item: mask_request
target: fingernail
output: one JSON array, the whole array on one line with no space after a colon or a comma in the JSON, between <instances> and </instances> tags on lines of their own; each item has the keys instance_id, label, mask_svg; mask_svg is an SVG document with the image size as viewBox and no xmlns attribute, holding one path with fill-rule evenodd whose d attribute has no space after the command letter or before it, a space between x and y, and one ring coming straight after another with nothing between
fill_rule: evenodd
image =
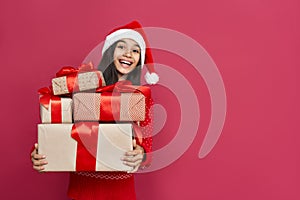
<instances>
[{"instance_id":1,"label":"fingernail","mask_svg":"<svg viewBox=\"0 0 300 200\"><path fill-rule=\"evenodd\" d=\"M42 158L46 158L45 154L44 156L43 154Z\"/></svg>"}]
</instances>

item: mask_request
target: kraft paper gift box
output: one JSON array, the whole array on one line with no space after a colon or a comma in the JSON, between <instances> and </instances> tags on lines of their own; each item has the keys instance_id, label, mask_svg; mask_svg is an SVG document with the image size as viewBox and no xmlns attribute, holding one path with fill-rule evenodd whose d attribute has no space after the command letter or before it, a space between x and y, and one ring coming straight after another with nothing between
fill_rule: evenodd
<instances>
[{"instance_id":1,"label":"kraft paper gift box","mask_svg":"<svg viewBox=\"0 0 300 200\"><path fill-rule=\"evenodd\" d=\"M72 67L64 67L56 74L56 78L52 78L52 86L54 94L55 95L59 95L72 93L76 91L83 91L88 90L95 89L102 86L105 86L105 82L101 71L95 70L91 64L87 64L89 65L83 65L77 69L76 69Z\"/></svg>"},{"instance_id":2,"label":"kraft paper gift box","mask_svg":"<svg viewBox=\"0 0 300 200\"><path fill-rule=\"evenodd\" d=\"M50 99L49 105L47 107L41 104L40 105L40 114L42 123L72 123L72 99L70 98L59 98L57 99Z\"/></svg>"},{"instance_id":3,"label":"kraft paper gift box","mask_svg":"<svg viewBox=\"0 0 300 200\"><path fill-rule=\"evenodd\" d=\"M38 133L39 153L45 155L48 163L45 167L44 171L129 171L133 168L123 164L122 160L120 158L124 156L124 153L133 149L132 142L132 124L98 124L95 126L90 126L90 123L81 123L77 124L38 124ZM93 133L89 133L91 129ZM78 143L78 135L80 139Z\"/></svg>"},{"instance_id":4,"label":"kraft paper gift box","mask_svg":"<svg viewBox=\"0 0 300 200\"><path fill-rule=\"evenodd\" d=\"M102 121L106 122L113 121L145 121L146 104L144 95L139 93L120 93L120 95L112 95L112 93L109 93L77 93L73 95L74 108L73 113L74 117L74 121Z\"/></svg>"}]
</instances>

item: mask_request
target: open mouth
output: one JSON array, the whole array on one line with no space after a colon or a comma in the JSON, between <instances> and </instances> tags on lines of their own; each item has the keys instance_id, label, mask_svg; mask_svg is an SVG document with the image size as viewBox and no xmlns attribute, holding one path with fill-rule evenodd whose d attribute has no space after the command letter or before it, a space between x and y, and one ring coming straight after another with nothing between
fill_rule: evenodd
<instances>
[{"instance_id":1,"label":"open mouth","mask_svg":"<svg viewBox=\"0 0 300 200\"><path fill-rule=\"evenodd\" d=\"M132 62L126 60L120 59L119 61L122 65L122 66L126 67L130 67L132 64Z\"/></svg>"}]
</instances>

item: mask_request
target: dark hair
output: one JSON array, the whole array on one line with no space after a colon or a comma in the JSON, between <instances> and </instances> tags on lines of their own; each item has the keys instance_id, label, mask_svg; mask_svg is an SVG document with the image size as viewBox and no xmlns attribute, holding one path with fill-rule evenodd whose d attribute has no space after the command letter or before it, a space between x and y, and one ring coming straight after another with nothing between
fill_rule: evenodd
<instances>
[{"instance_id":1,"label":"dark hair","mask_svg":"<svg viewBox=\"0 0 300 200\"><path fill-rule=\"evenodd\" d=\"M117 41L112 45L104 52L100 62L98 66L98 68L103 74L106 84L106 85L110 85L115 83L118 82L118 73L116 68L114 64L114 51L116 47L116 46L119 41ZM132 82L133 85L140 85L141 67L141 59L139 59L139 61L135 69L131 71L128 75L126 79Z\"/></svg>"}]
</instances>

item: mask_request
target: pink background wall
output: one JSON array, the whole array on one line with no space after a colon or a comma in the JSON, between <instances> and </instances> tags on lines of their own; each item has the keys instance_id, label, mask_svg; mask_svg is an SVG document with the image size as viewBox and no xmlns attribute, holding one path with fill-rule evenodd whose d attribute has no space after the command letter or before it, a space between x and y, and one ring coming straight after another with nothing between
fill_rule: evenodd
<instances>
[{"instance_id":1,"label":"pink background wall","mask_svg":"<svg viewBox=\"0 0 300 200\"><path fill-rule=\"evenodd\" d=\"M32 170L28 152L36 139L36 125L39 121L37 91L40 87L47 86L58 69L65 65L78 66L89 52L102 40L107 32L118 25L122 25L136 18L145 26L164 27L178 31L190 36L202 45L209 53L216 63L224 81L227 95L227 115L225 125L219 141L211 153L203 159L198 159L198 153L208 126L210 116L209 97L205 84L199 75L192 77L194 71L184 59L174 59L166 53L154 52L158 62L165 63L178 69L184 68L183 73L194 87L201 105L201 121L196 138L188 150L174 164L155 172L137 175L137 199L145 200L162 199L248 200L300 200L299 184L300 180L299 91L299 62L300 43L299 36L300 2L295 0L281 0L265 1L261 0L243 1L232 0L228 1L213 0L209 1L187 0L181 3L157 0L142 2L84 0L86 1L56 0L47 1L29 0L25 1L3 0L0 3L0 21L1 93L1 143L0 148L2 155L0 191L0 199L42 199L46 200L67 199L66 192L68 181L68 173L48 173L40 174ZM155 138L155 148L159 149L171 140L177 127L178 117L175 111L166 107L169 115L166 126ZM175 101L170 104L167 95L164 99L158 92L154 92L154 99L165 105L177 105Z\"/></svg>"}]
</instances>

